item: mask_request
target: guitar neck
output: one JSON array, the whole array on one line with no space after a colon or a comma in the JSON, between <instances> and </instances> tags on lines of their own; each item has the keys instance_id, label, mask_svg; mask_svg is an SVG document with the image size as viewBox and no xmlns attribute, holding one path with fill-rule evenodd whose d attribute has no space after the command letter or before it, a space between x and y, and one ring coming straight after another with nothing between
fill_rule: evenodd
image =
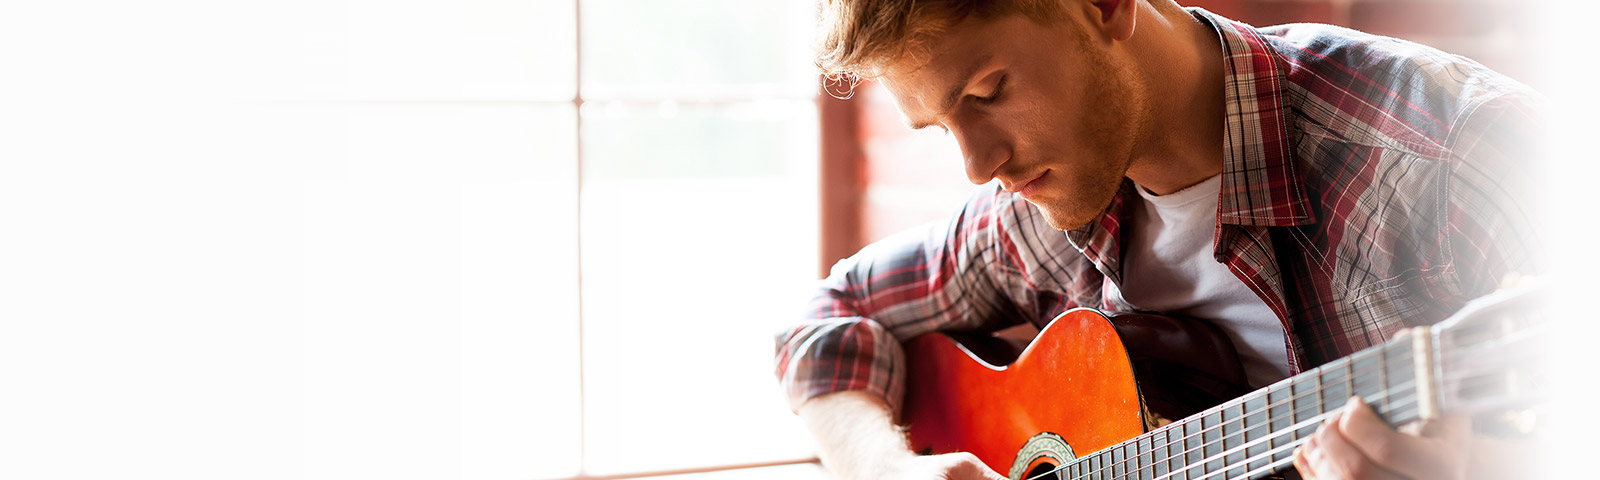
<instances>
[{"instance_id":1,"label":"guitar neck","mask_svg":"<svg viewBox=\"0 0 1600 480\"><path fill-rule=\"evenodd\" d=\"M1292 462L1293 450L1332 413L1341 409L1352 395L1359 396L1393 425L1405 424L1419 418L1418 387L1412 341L1398 340L1339 359L1122 443L1064 464L1058 473L1065 479L1203 479L1262 478Z\"/></svg>"},{"instance_id":2,"label":"guitar neck","mask_svg":"<svg viewBox=\"0 0 1600 480\"><path fill-rule=\"evenodd\" d=\"M1342 408L1351 396L1359 396L1393 426L1446 412L1465 414L1498 411L1546 399L1549 384L1541 333L1545 317L1539 306L1546 304L1547 290L1534 283L1514 289L1503 290L1473 301L1452 316L1430 328L1417 329L1410 338L1397 339L1326 364L1062 466L1062 478L1177 480L1263 478L1291 463L1294 449L1315 431L1326 417Z\"/></svg>"}]
</instances>

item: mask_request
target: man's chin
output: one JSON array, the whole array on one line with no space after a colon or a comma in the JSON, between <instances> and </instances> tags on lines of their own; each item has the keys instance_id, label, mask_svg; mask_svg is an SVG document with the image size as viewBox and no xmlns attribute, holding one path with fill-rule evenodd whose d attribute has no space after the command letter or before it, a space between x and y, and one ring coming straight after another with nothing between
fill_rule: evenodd
<instances>
[{"instance_id":1,"label":"man's chin","mask_svg":"<svg viewBox=\"0 0 1600 480\"><path fill-rule=\"evenodd\" d=\"M1060 209L1054 208L1036 203L1035 205L1040 209L1049 225L1056 230L1067 231L1074 230L1082 227L1095 219L1099 215L1070 215L1071 212L1064 212Z\"/></svg>"}]
</instances>

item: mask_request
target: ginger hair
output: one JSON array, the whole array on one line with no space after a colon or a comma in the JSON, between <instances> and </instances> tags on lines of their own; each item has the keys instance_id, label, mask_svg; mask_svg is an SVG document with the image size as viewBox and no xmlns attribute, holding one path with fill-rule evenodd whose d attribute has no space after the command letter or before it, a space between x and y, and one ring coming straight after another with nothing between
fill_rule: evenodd
<instances>
[{"instance_id":1,"label":"ginger hair","mask_svg":"<svg viewBox=\"0 0 1600 480\"><path fill-rule=\"evenodd\" d=\"M830 85L846 85L846 96L860 79L880 77L888 67L910 57L914 59L927 55L932 40L949 28L969 18L990 19L1009 14L1022 14L1039 23L1051 22L1061 14L1061 0L820 0L820 22L816 50L816 64Z\"/></svg>"}]
</instances>

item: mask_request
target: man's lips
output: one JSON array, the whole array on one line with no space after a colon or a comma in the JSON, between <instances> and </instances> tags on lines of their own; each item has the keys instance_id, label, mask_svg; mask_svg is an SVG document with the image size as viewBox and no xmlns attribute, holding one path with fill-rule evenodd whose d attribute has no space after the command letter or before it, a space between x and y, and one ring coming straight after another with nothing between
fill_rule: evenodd
<instances>
[{"instance_id":1,"label":"man's lips","mask_svg":"<svg viewBox=\"0 0 1600 480\"><path fill-rule=\"evenodd\" d=\"M1026 181L1020 182L1011 188L1006 188L1007 191L1027 197L1031 196L1037 193L1041 190L1044 182L1042 181L1049 173L1049 169Z\"/></svg>"}]
</instances>

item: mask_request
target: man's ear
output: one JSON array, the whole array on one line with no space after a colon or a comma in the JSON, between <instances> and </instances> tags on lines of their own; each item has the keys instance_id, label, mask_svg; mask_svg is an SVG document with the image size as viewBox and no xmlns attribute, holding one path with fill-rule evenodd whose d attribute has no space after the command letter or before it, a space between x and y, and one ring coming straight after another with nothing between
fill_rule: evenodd
<instances>
[{"instance_id":1,"label":"man's ear","mask_svg":"<svg viewBox=\"0 0 1600 480\"><path fill-rule=\"evenodd\" d=\"M1133 34L1135 27L1140 0L1090 0L1099 12L1099 22L1095 25L1107 38L1117 41L1127 41Z\"/></svg>"}]
</instances>

